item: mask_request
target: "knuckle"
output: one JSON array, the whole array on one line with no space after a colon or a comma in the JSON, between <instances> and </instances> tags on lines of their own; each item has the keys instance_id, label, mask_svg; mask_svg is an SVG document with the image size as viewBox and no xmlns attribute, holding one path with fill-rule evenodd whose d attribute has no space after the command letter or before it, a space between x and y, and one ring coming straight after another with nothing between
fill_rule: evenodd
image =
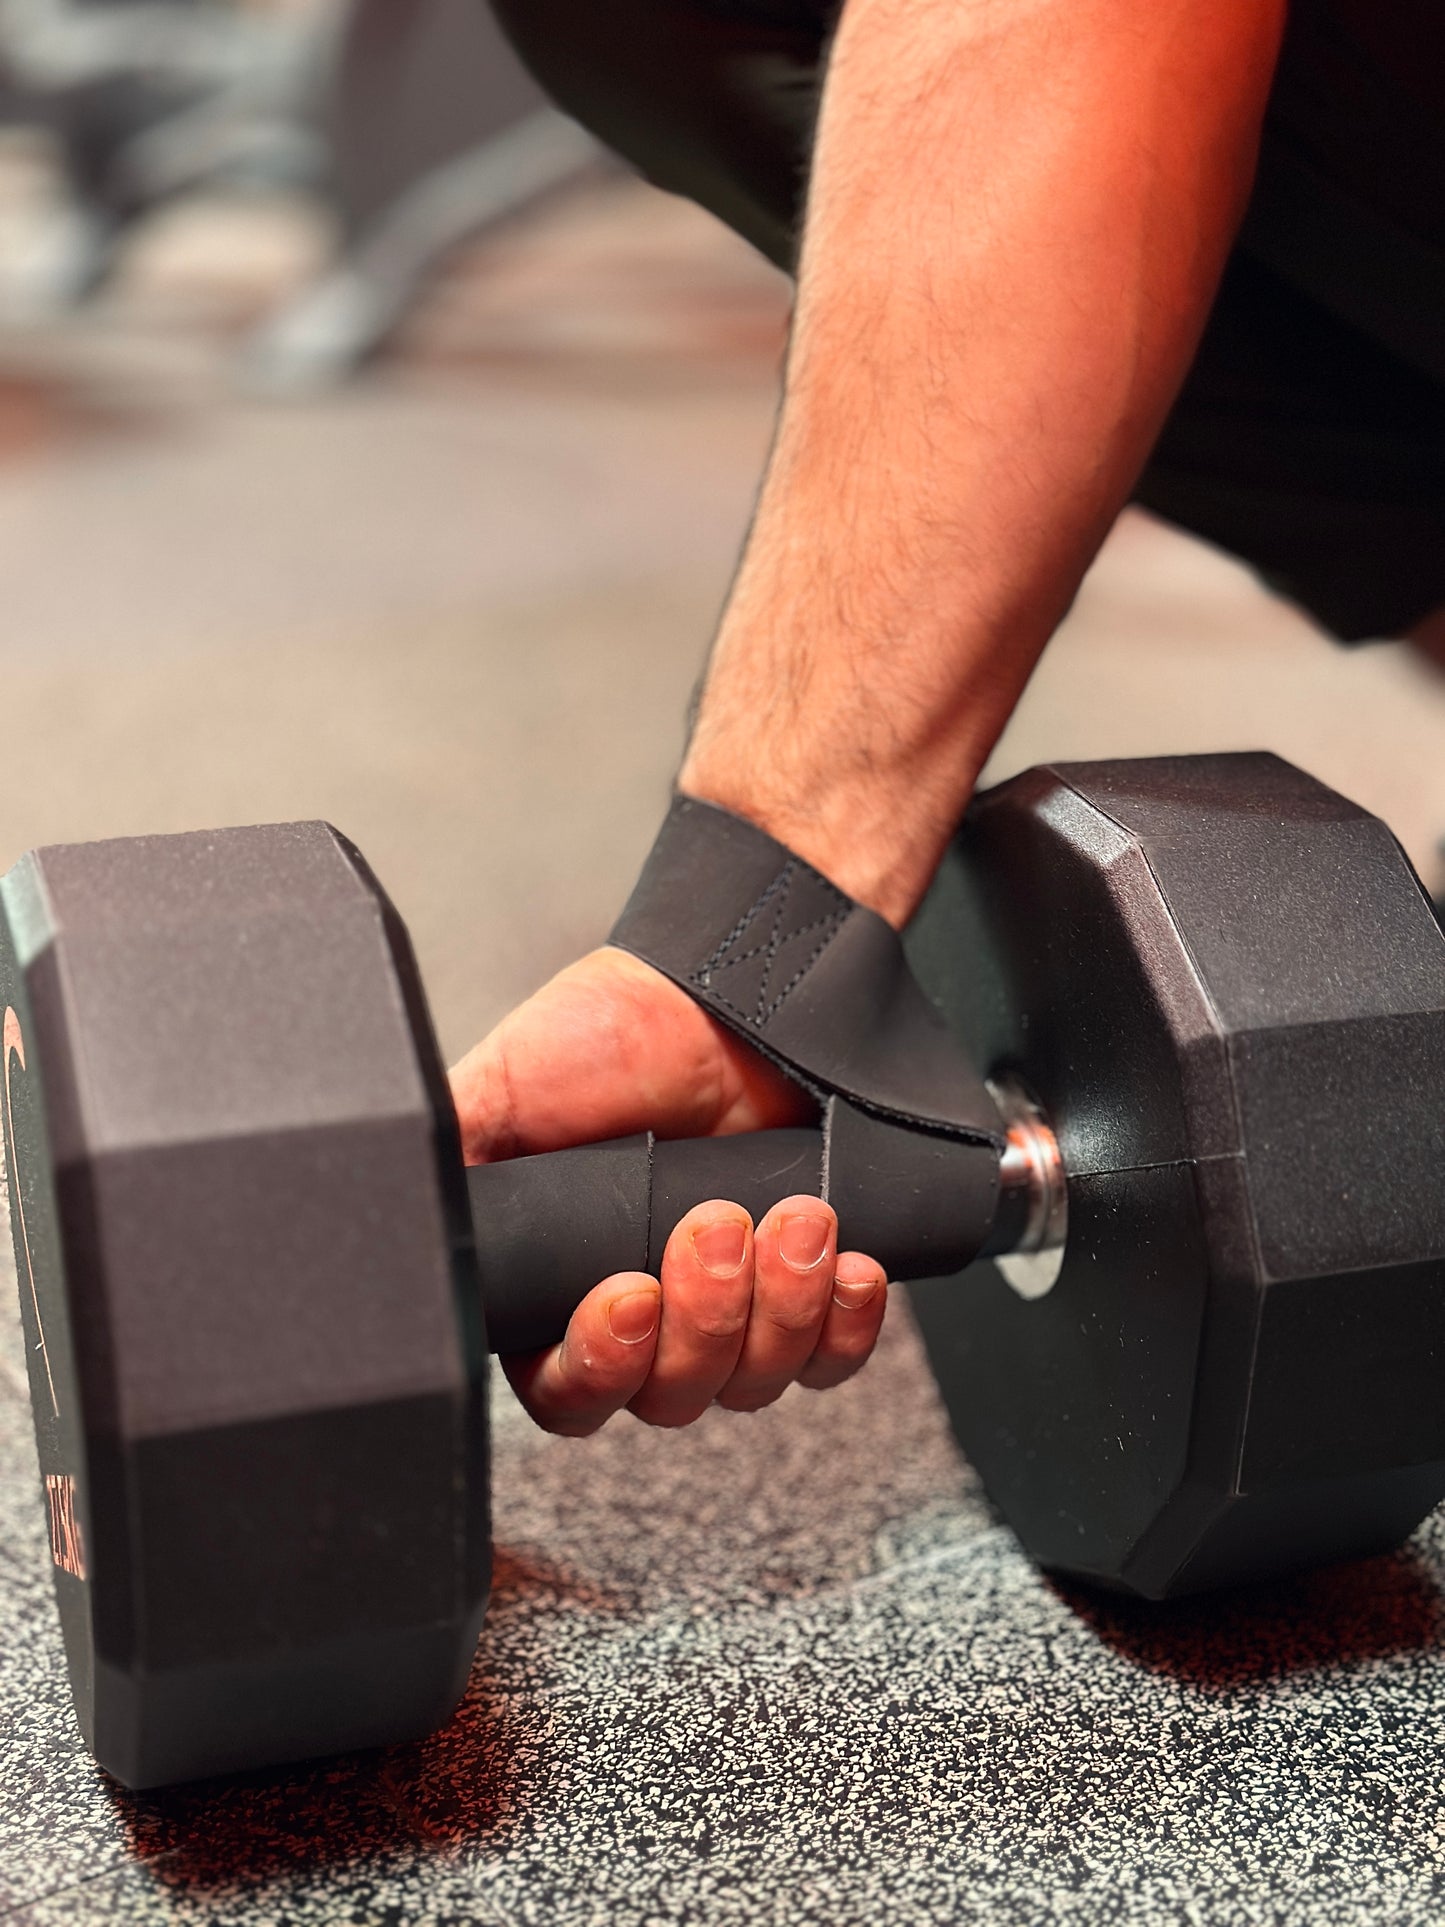
<instances>
[{"instance_id":1,"label":"knuckle","mask_svg":"<svg viewBox=\"0 0 1445 1927\"><path fill-rule=\"evenodd\" d=\"M818 1353L852 1359L862 1359L871 1354L879 1339L881 1320L845 1316L829 1316L825 1324L818 1349Z\"/></svg>"},{"instance_id":2,"label":"knuckle","mask_svg":"<svg viewBox=\"0 0 1445 1927\"><path fill-rule=\"evenodd\" d=\"M824 1334L825 1342L830 1350L836 1350L845 1355L866 1355L876 1344L879 1334L876 1322L851 1318L828 1319Z\"/></svg>"},{"instance_id":3,"label":"knuckle","mask_svg":"<svg viewBox=\"0 0 1445 1927\"><path fill-rule=\"evenodd\" d=\"M717 1307L695 1311L689 1321L694 1335L712 1344L720 1344L733 1341L742 1333L748 1323L749 1307L745 1304L739 1309Z\"/></svg>"},{"instance_id":4,"label":"knuckle","mask_svg":"<svg viewBox=\"0 0 1445 1927\"><path fill-rule=\"evenodd\" d=\"M870 1332L848 1334L835 1340L831 1336L819 1350L822 1356L851 1371L859 1368L871 1355L876 1342L876 1335Z\"/></svg>"},{"instance_id":5,"label":"knuckle","mask_svg":"<svg viewBox=\"0 0 1445 1927\"><path fill-rule=\"evenodd\" d=\"M818 1363L826 1362L844 1375L850 1375L866 1364L874 1349L874 1339L870 1335L861 1342L855 1339L837 1346L829 1345L820 1355Z\"/></svg>"},{"instance_id":6,"label":"knuckle","mask_svg":"<svg viewBox=\"0 0 1445 1927\"><path fill-rule=\"evenodd\" d=\"M787 1337L801 1336L817 1329L824 1315L825 1305L820 1301L783 1303L761 1307L761 1315L767 1325Z\"/></svg>"}]
</instances>

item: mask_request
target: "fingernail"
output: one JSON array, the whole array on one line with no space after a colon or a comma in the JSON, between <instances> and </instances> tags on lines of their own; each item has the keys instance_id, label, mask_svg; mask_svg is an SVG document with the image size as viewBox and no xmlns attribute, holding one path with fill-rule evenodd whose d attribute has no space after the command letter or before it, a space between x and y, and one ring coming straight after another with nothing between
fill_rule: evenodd
<instances>
[{"instance_id":1,"label":"fingernail","mask_svg":"<svg viewBox=\"0 0 1445 1927\"><path fill-rule=\"evenodd\" d=\"M818 1215L797 1215L783 1219L779 1233L779 1251L786 1263L798 1270L810 1270L821 1261L827 1248L831 1227L830 1220Z\"/></svg>"},{"instance_id":2,"label":"fingernail","mask_svg":"<svg viewBox=\"0 0 1445 1927\"><path fill-rule=\"evenodd\" d=\"M699 1262L712 1275L726 1277L735 1274L742 1266L746 1248L745 1226L737 1220L717 1221L700 1226L692 1232L692 1243Z\"/></svg>"},{"instance_id":3,"label":"fingernail","mask_svg":"<svg viewBox=\"0 0 1445 1927\"><path fill-rule=\"evenodd\" d=\"M835 1302L847 1310L859 1310L869 1304L882 1287L878 1281L864 1281L858 1282L835 1279L832 1296Z\"/></svg>"},{"instance_id":4,"label":"fingernail","mask_svg":"<svg viewBox=\"0 0 1445 1927\"><path fill-rule=\"evenodd\" d=\"M643 1288L630 1291L612 1300L607 1307L607 1319L612 1335L622 1343L632 1345L639 1344L651 1336L656 1327L660 1290Z\"/></svg>"}]
</instances>

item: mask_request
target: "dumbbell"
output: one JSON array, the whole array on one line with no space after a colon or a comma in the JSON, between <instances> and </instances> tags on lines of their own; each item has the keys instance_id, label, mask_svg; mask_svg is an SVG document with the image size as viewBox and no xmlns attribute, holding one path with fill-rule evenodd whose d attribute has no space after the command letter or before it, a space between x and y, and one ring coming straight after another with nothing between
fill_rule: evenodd
<instances>
[{"instance_id":1,"label":"dumbbell","mask_svg":"<svg viewBox=\"0 0 1445 1927\"><path fill-rule=\"evenodd\" d=\"M395 910L357 850L325 823L301 823L47 848L23 858L0 884L3 1126L16 1263L51 1551L73 1696L84 1738L117 1779L136 1787L414 1737L443 1723L463 1692L489 1589L487 1355L555 1342L584 1292L615 1270L657 1267L668 1232L693 1204L724 1194L761 1213L795 1191L851 1193L855 1226L899 1272L937 1268L940 1228L973 1251L995 1217L1027 1235L1028 1172L1019 1172L1020 1210L996 1214L1000 1159L980 1146L941 1218L898 1217L896 1188L859 1183L860 1157L833 1141L811 1128L671 1145L644 1136L464 1171L454 1113L409 941Z\"/></svg>"},{"instance_id":2,"label":"dumbbell","mask_svg":"<svg viewBox=\"0 0 1445 1927\"><path fill-rule=\"evenodd\" d=\"M419 1736L445 1721L463 1691L489 1589L486 1352L547 1343L601 1275L656 1263L671 1224L701 1198L728 1195L758 1213L790 1192L828 1187L848 1243L876 1252L895 1276L926 1277L962 1247L981 1262L913 1287L919 1326L958 1440L1027 1549L1045 1568L1156 1598L1393 1546L1445 1495L1445 940L1419 882L1386 826L1274 757L1234 756L1036 769L978 798L908 939L915 968L995 1092L1004 1152L975 1146L952 1206L908 1213L909 1175L836 1166L816 1129L669 1145L636 1138L466 1172L415 960L398 916L355 848L324 824L298 824L42 849L0 882L4 1135L15 1252L52 1561L75 1706L86 1741L116 1778L138 1787Z\"/></svg>"}]
</instances>

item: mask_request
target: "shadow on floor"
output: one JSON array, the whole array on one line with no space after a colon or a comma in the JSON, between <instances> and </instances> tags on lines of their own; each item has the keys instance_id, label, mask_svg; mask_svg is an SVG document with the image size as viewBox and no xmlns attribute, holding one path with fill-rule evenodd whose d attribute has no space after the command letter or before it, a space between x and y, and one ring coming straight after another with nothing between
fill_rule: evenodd
<instances>
[{"instance_id":1,"label":"shadow on floor","mask_svg":"<svg viewBox=\"0 0 1445 1927\"><path fill-rule=\"evenodd\" d=\"M1206 1693L1225 1693L1309 1672L1332 1672L1363 1662L1427 1652L1445 1645L1445 1599L1433 1570L1408 1547L1377 1558L1335 1566L1265 1586L1160 1603L1102 1595L1074 1585L1056 1584L1058 1594L1105 1645L1142 1670L1185 1682Z\"/></svg>"},{"instance_id":2,"label":"shadow on floor","mask_svg":"<svg viewBox=\"0 0 1445 1927\"><path fill-rule=\"evenodd\" d=\"M114 1786L111 1795L132 1857L147 1864L157 1882L193 1900L306 1872L333 1872L360 1862L375 1868L419 1853L498 1847L518 1833L532 1808L548 1795L551 1772L547 1717L530 1694L525 1700L501 1691L486 1669L485 1644L461 1706L445 1728L419 1743L137 1795ZM494 1603L507 1595L579 1601L606 1612L613 1603L558 1568L536 1566L498 1550L495 1562Z\"/></svg>"},{"instance_id":3,"label":"shadow on floor","mask_svg":"<svg viewBox=\"0 0 1445 1927\"><path fill-rule=\"evenodd\" d=\"M334 1873L358 1863L379 1866L423 1851L499 1845L516 1831L547 1773L545 1740L534 1718L490 1693L488 1680L474 1676L463 1706L442 1733L420 1743L332 1760L299 1770L243 1776L139 1796L116 1789L113 1796L132 1857L148 1864L157 1883L195 1899L308 1871Z\"/></svg>"}]
</instances>

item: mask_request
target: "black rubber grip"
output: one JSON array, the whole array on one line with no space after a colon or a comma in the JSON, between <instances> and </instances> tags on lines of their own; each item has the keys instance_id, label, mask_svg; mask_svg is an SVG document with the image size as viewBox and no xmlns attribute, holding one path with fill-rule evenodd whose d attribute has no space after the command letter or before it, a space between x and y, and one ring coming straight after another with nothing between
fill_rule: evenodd
<instances>
[{"instance_id":1,"label":"black rubber grip","mask_svg":"<svg viewBox=\"0 0 1445 1927\"><path fill-rule=\"evenodd\" d=\"M933 1275L958 1269L978 1252L992 1222L997 1192L997 1157L986 1148L919 1134L909 1173L880 1170L866 1120L840 1111L828 1113L823 1128L788 1129L708 1139L656 1141L644 1135L476 1167L467 1172L489 1348L498 1353L532 1350L560 1339L573 1310L595 1283L620 1270L656 1273L671 1229L694 1205L717 1197L737 1202L757 1221L779 1200L797 1193L828 1197L838 1211L843 1248L866 1250L896 1278Z\"/></svg>"}]
</instances>

